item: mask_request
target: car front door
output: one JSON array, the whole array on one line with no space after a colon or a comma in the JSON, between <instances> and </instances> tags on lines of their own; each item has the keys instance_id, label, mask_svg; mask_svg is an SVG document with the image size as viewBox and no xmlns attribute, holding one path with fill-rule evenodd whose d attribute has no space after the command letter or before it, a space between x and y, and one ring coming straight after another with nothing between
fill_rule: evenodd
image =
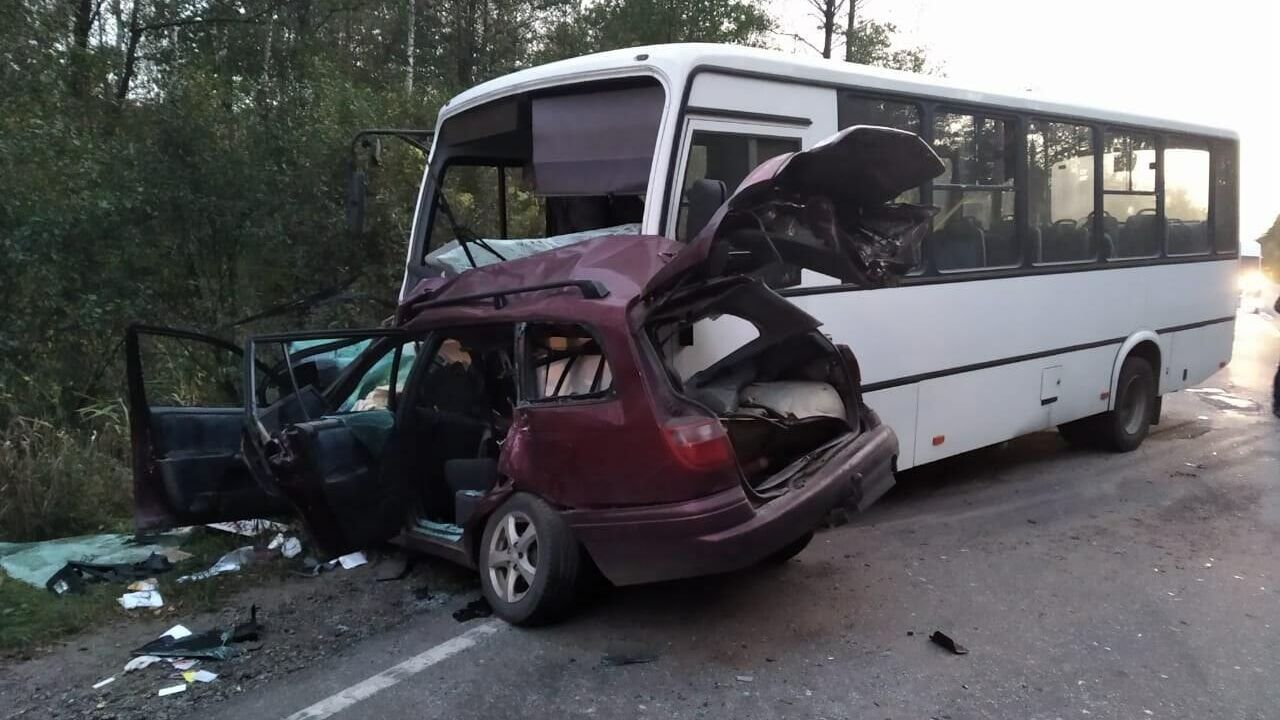
<instances>
[{"instance_id":1,"label":"car front door","mask_svg":"<svg viewBox=\"0 0 1280 720\"><path fill-rule=\"evenodd\" d=\"M125 346L130 428L133 456L135 526L143 532L185 525L254 518L286 512L288 507L281 499L270 496L255 480L241 454L243 349L227 340L187 330L134 324L127 329ZM264 380L264 392L271 385Z\"/></svg>"}]
</instances>

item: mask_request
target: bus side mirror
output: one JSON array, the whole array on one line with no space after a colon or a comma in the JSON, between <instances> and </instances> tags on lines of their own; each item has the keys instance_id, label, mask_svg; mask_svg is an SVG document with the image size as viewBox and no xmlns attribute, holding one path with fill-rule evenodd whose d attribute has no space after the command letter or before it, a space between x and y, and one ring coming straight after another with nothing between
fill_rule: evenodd
<instances>
[{"instance_id":1,"label":"bus side mirror","mask_svg":"<svg viewBox=\"0 0 1280 720\"><path fill-rule=\"evenodd\" d=\"M345 204L347 228L351 237L356 238L362 236L364 232L365 214L367 195L367 176L363 170L353 169L348 177L346 200Z\"/></svg>"}]
</instances>

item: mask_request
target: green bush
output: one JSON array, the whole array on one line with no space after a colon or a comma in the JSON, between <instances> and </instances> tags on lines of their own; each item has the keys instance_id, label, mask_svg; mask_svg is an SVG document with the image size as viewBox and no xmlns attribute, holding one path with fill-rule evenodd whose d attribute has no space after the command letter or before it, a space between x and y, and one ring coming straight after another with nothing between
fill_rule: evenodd
<instances>
[{"instance_id":1,"label":"green bush","mask_svg":"<svg viewBox=\"0 0 1280 720\"><path fill-rule=\"evenodd\" d=\"M68 430L34 418L16 416L0 429L0 541L31 541L97 532L128 530L131 510L131 477L128 465L128 436L119 420L109 414L91 419L84 429Z\"/></svg>"}]
</instances>

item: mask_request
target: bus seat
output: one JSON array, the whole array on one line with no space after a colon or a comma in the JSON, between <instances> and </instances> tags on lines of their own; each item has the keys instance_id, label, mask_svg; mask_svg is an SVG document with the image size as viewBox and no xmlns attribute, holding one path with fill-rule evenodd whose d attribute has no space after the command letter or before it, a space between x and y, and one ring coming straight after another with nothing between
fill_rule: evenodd
<instances>
[{"instance_id":1,"label":"bus seat","mask_svg":"<svg viewBox=\"0 0 1280 720\"><path fill-rule=\"evenodd\" d=\"M1020 250L1017 243L1016 224L1012 217L1007 217L994 222L990 230L986 232L984 240L987 264L993 266L1003 266L1016 264L1019 260Z\"/></svg>"},{"instance_id":2,"label":"bus seat","mask_svg":"<svg viewBox=\"0 0 1280 720\"><path fill-rule=\"evenodd\" d=\"M949 220L942 229L934 232L929 241L935 264L941 270L981 267L986 266L984 233L977 221L970 217L957 215Z\"/></svg>"},{"instance_id":3,"label":"bus seat","mask_svg":"<svg viewBox=\"0 0 1280 720\"><path fill-rule=\"evenodd\" d=\"M1118 243L1119 257L1143 257L1157 254L1159 242L1157 227L1157 217L1153 211L1142 210L1128 219L1121 228Z\"/></svg>"}]
</instances>

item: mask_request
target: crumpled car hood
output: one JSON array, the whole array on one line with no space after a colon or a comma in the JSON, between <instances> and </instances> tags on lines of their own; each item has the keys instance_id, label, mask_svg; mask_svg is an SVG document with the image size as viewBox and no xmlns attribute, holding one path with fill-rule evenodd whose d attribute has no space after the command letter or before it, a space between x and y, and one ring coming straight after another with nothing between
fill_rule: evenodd
<instances>
[{"instance_id":1,"label":"crumpled car hood","mask_svg":"<svg viewBox=\"0 0 1280 720\"><path fill-rule=\"evenodd\" d=\"M756 167L686 248L648 282L647 293L659 292L690 274L711 278L725 270L716 266L716 245L747 246L744 233L756 233L756 244L766 244L773 258L833 276L845 282L874 288L909 269L936 208L888 203L904 191L917 187L943 172L945 166L928 144L914 133L883 127L853 125L807 150L775 156Z\"/></svg>"}]
</instances>

